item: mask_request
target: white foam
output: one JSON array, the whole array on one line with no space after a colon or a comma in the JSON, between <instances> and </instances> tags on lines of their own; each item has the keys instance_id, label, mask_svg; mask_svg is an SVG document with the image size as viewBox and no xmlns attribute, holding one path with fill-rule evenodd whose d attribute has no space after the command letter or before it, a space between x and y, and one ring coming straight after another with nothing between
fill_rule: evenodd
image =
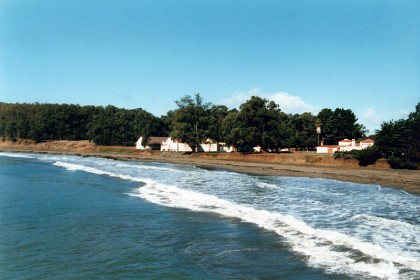
<instances>
[{"instance_id":1,"label":"white foam","mask_svg":"<svg viewBox=\"0 0 420 280\"><path fill-rule=\"evenodd\" d=\"M411 256L420 259L420 226L408 223L408 222L373 216L365 214L359 214L354 216L350 219L356 222L354 225L357 229L356 235L362 238L367 238L387 249L402 256Z\"/></svg>"},{"instance_id":2,"label":"white foam","mask_svg":"<svg viewBox=\"0 0 420 280\"><path fill-rule=\"evenodd\" d=\"M24 154L16 153L4 152L0 152L0 156L15 158L26 158L31 159L29 158L33 158L35 157Z\"/></svg>"},{"instance_id":3,"label":"white foam","mask_svg":"<svg viewBox=\"0 0 420 280\"><path fill-rule=\"evenodd\" d=\"M352 219L359 219L366 220L376 225L386 225L390 227L398 227L406 229L415 230L417 230L420 234L420 227L411 224L403 221L393 220L385 218L363 214L357 214L352 217Z\"/></svg>"},{"instance_id":4,"label":"white foam","mask_svg":"<svg viewBox=\"0 0 420 280\"><path fill-rule=\"evenodd\" d=\"M293 250L308 257L308 264L315 267L321 267L329 271L358 275L392 279L398 278L400 269L420 270L420 262L412 257L403 256L390 252L378 245L358 240L359 239L334 231L314 228L292 216L256 209L250 206L241 205L207 194L200 193L151 181L130 194L147 200L154 203L171 207L184 208L194 211L215 213L225 216L238 218L246 222L254 223L260 227L273 231L285 238ZM355 251L364 256L372 261L358 260L355 256ZM337 246L347 248L346 250L336 250Z\"/></svg>"},{"instance_id":5,"label":"white foam","mask_svg":"<svg viewBox=\"0 0 420 280\"><path fill-rule=\"evenodd\" d=\"M129 164L117 163L118 168L119 167L128 168L133 168L143 170L150 170L161 171L178 172L182 172L179 170L165 167L161 167L155 166L145 165Z\"/></svg>"},{"instance_id":6,"label":"white foam","mask_svg":"<svg viewBox=\"0 0 420 280\"><path fill-rule=\"evenodd\" d=\"M87 166L69 163L57 161L53 164L56 166L62 167L68 169L66 170L75 171L82 171L95 174L102 175L106 175L112 177L120 178L120 179L138 182L142 182L146 183L150 181L147 179L134 177L129 175L124 174L120 174L106 171L91 167Z\"/></svg>"},{"instance_id":7,"label":"white foam","mask_svg":"<svg viewBox=\"0 0 420 280\"><path fill-rule=\"evenodd\" d=\"M256 185L261 188L274 189L281 189L281 187L277 185L264 182L257 182Z\"/></svg>"},{"instance_id":8,"label":"white foam","mask_svg":"<svg viewBox=\"0 0 420 280\"><path fill-rule=\"evenodd\" d=\"M407 195L412 196L413 196L413 195L403 190L400 191Z\"/></svg>"}]
</instances>

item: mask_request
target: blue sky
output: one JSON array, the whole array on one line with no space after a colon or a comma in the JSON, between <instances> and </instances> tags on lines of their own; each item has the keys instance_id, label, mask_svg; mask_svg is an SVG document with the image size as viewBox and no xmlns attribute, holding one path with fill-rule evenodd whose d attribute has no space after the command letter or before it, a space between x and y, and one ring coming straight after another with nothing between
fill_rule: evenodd
<instances>
[{"instance_id":1,"label":"blue sky","mask_svg":"<svg viewBox=\"0 0 420 280\"><path fill-rule=\"evenodd\" d=\"M1 0L0 5L0 101L7 102L71 103L85 105L113 105L124 108L142 108L158 116L176 108L175 101L186 95L201 94L206 102L236 107L255 94L276 101L286 113L299 113L309 111L315 114L322 108L343 108L353 110L361 123L365 125L373 132L384 121L406 117L420 100L420 1L352 0L235 1L119 0L62 1L54 0Z\"/></svg>"}]
</instances>

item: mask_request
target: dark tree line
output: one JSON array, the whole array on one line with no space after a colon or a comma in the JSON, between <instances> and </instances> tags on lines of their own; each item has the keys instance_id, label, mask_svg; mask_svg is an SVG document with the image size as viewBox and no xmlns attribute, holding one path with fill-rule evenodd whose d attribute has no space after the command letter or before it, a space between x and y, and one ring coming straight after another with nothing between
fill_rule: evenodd
<instances>
[{"instance_id":1,"label":"dark tree line","mask_svg":"<svg viewBox=\"0 0 420 280\"><path fill-rule=\"evenodd\" d=\"M141 135L146 138L150 136L161 136L167 134L167 129L163 122L158 118L147 112L142 109L136 109L130 110L122 109L112 106L108 106L106 107L96 107L96 113L92 116L92 120L88 125L88 139L99 145L119 145L126 146L133 145Z\"/></svg>"},{"instance_id":2,"label":"dark tree line","mask_svg":"<svg viewBox=\"0 0 420 280\"><path fill-rule=\"evenodd\" d=\"M325 144L337 144L341 140L346 138L351 139L359 139L365 136L366 128L362 125L357 123L357 118L351 110L347 110L338 108L333 111L330 109L325 109L321 110L318 114L318 119L322 127L321 134L321 138Z\"/></svg>"},{"instance_id":3,"label":"dark tree line","mask_svg":"<svg viewBox=\"0 0 420 280\"><path fill-rule=\"evenodd\" d=\"M409 114L408 118L395 121L384 122L376 135L376 146L381 155L387 158L392 167L395 168L416 169L418 164L420 163L420 101L416 106L415 111Z\"/></svg>"},{"instance_id":4,"label":"dark tree line","mask_svg":"<svg viewBox=\"0 0 420 280\"><path fill-rule=\"evenodd\" d=\"M94 113L94 107L90 106L82 107L78 105L71 105L37 104L12 104L0 103L0 137L10 139L29 139L37 141L48 140L73 140L88 139L88 131L87 126L90 122Z\"/></svg>"},{"instance_id":5,"label":"dark tree line","mask_svg":"<svg viewBox=\"0 0 420 280\"><path fill-rule=\"evenodd\" d=\"M368 148L360 151L354 151L335 154L336 157L351 158L356 158L361 166L365 166L376 163L377 160L381 158L387 159L392 168L403 169L417 169L420 163L420 103L418 103L414 112L410 113L407 119L402 119L395 121L384 122L373 137L376 141L374 146Z\"/></svg>"},{"instance_id":6,"label":"dark tree line","mask_svg":"<svg viewBox=\"0 0 420 280\"><path fill-rule=\"evenodd\" d=\"M5 140L28 139L33 140L38 142L48 140L91 140L95 143L101 145L133 145L137 140L139 135L158 135L167 134L166 127L162 122L162 120L141 109L128 110L119 108L112 106L103 107L99 106L86 106L62 104L14 104L0 103L0 137Z\"/></svg>"},{"instance_id":7,"label":"dark tree line","mask_svg":"<svg viewBox=\"0 0 420 280\"><path fill-rule=\"evenodd\" d=\"M279 105L274 102L255 96L241 105L239 109L229 110L226 106L204 103L202 97L198 94L192 97L187 95L175 103L178 108L168 112L166 116L158 118L142 109L127 110L118 108L114 106L86 106L62 104L14 104L0 103L0 138L5 139L30 139L35 141L54 140L90 140L99 145L133 145L140 135L146 140L150 136L170 136L181 140L187 143L192 147L196 147L207 139L236 146L240 151L252 151L253 147L258 146L266 150L275 151L279 149L292 147L301 150L307 150L314 149L318 144L315 126L319 122L323 126L321 137L327 143L334 143L344 138L358 138L364 135L363 126L356 123L357 119L351 110L339 109L333 111L329 109L322 110L318 116L307 113L293 115L282 112Z\"/></svg>"}]
</instances>

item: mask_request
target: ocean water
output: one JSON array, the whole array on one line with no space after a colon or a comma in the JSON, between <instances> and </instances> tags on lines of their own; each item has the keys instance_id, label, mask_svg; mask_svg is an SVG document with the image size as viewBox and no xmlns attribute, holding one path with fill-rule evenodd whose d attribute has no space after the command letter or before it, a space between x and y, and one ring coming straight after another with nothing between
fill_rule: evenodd
<instances>
[{"instance_id":1,"label":"ocean water","mask_svg":"<svg viewBox=\"0 0 420 280\"><path fill-rule=\"evenodd\" d=\"M420 279L420 196L376 185L355 184L323 179L253 176L215 169L209 170L188 166L170 164L133 162L59 155L0 153L0 279Z\"/></svg>"}]
</instances>

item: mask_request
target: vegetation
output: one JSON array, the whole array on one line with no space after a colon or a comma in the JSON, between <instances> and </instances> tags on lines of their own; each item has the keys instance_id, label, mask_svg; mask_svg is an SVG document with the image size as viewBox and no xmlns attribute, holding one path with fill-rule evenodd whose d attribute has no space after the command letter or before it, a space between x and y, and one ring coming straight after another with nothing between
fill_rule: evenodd
<instances>
[{"instance_id":1,"label":"vegetation","mask_svg":"<svg viewBox=\"0 0 420 280\"><path fill-rule=\"evenodd\" d=\"M355 115L351 110L347 109L338 108L333 111L330 109L324 109L320 111L318 115L318 119L322 127L321 137L325 144L335 144L339 141L346 138L351 139L359 139L366 136L366 128L362 125L357 123L357 119Z\"/></svg>"},{"instance_id":2,"label":"vegetation","mask_svg":"<svg viewBox=\"0 0 420 280\"><path fill-rule=\"evenodd\" d=\"M382 156L378 146L374 145L374 146L366 148L366 149L359 151L358 150L356 154L356 158L359 162L359 165L362 166L366 166L370 165L375 164L378 159Z\"/></svg>"},{"instance_id":3,"label":"vegetation","mask_svg":"<svg viewBox=\"0 0 420 280\"><path fill-rule=\"evenodd\" d=\"M240 106L240 111L232 110L224 122L222 130L225 140L228 145L235 145L239 151L243 151L248 152L253 151L253 147L260 146L264 149L271 150L281 147L282 134L281 127L281 123L285 118L278 105L273 102L268 102L268 100L253 96L252 98Z\"/></svg>"},{"instance_id":4,"label":"vegetation","mask_svg":"<svg viewBox=\"0 0 420 280\"><path fill-rule=\"evenodd\" d=\"M391 167L395 169L417 169L420 162L420 103L418 103L415 112L410 113L407 119L403 119L396 121L391 121L383 123L375 136L376 141L374 146L368 148L360 151L338 152L334 154L334 158L351 159L356 159L359 161L359 165L364 166L374 164L378 159L383 158L387 159Z\"/></svg>"},{"instance_id":5,"label":"vegetation","mask_svg":"<svg viewBox=\"0 0 420 280\"><path fill-rule=\"evenodd\" d=\"M355 150L342 152L338 152L334 153L334 159L354 160L358 160L359 164L359 165L364 167L370 165L375 164L378 159L382 157L381 153L378 147L379 146L374 145L363 150Z\"/></svg>"},{"instance_id":6,"label":"vegetation","mask_svg":"<svg viewBox=\"0 0 420 280\"><path fill-rule=\"evenodd\" d=\"M342 108L321 110L317 116L310 113L294 114L287 114L281 111L281 105L263 98L253 96L237 109L230 110L225 106L204 103L201 95L197 94L192 97L188 95L175 102L178 108L158 118L142 109L127 110L111 106L86 106L62 104L16 104L0 103L0 137L4 140L29 139L37 141L52 140L90 140L99 145L109 145L132 146L140 135L146 141L149 136L169 136L182 140L194 148L207 139L236 146L239 151L250 152L256 145L267 151L278 151L283 148L294 148L298 150L313 150L318 144L318 140L322 140L325 144L335 144L343 138L356 139L366 137L366 128L357 122L357 118L351 110ZM375 136L376 146L357 153L335 155L335 157L356 158L362 166L371 164L381 157L387 158L393 168L414 168L420 163L420 102L416 107L416 111L412 113L404 120L385 122ZM317 135L315 127L321 124L321 134Z\"/></svg>"},{"instance_id":7,"label":"vegetation","mask_svg":"<svg viewBox=\"0 0 420 280\"><path fill-rule=\"evenodd\" d=\"M117 108L113 106L101 107L89 106L49 104L12 104L0 103L0 136L3 140L30 139L38 142L48 140L91 140L97 144L104 145L133 145L138 138L138 135L161 135L166 133L166 128L160 119L141 109L129 110Z\"/></svg>"},{"instance_id":8,"label":"vegetation","mask_svg":"<svg viewBox=\"0 0 420 280\"><path fill-rule=\"evenodd\" d=\"M186 96L175 103L180 107L176 110L169 113L171 121L170 125L171 131L170 135L173 138L179 139L184 142L197 151L199 144L204 142L208 136L209 116L210 104L202 104L202 97L198 94L196 94L194 99L190 96Z\"/></svg>"},{"instance_id":9,"label":"vegetation","mask_svg":"<svg viewBox=\"0 0 420 280\"><path fill-rule=\"evenodd\" d=\"M321 117L315 116L310 113L296 114L286 114L280 110L280 106L272 101L255 96L241 105L239 110L230 110L225 106L215 105L204 103L202 97L198 94L193 97L188 95L175 102L178 108L159 118L141 109L128 110L110 106L105 107L58 104L12 104L0 103L0 138L14 140L20 138L29 139L37 141L52 140L90 140L99 145L133 145L140 135L146 141L149 136L163 136L168 135L181 140L194 147L208 139L236 146L241 151L252 151L252 147L259 146L266 150L275 151L279 149L292 147L301 150L313 150L317 145L317 136L314 125L320 120L324 128L322 136L328 140L364 134L358 128L357 120L351 110L338 109L334 112L325 108ZM343 134L339 127L345 123L348 128L347 134ZM340 124L334 118L335 114L340 116ZM325 111L333 114L327 118Z\"/></svg>"},{"instance_id":10,"label":"vegetation","mask_svg":"<svg viewBox=\"0 0 420 280\"><path fill-rule=\"evenodd\" d=\"M387 158L392 168L417 169L417 166L420 162L420 103L418 103L415 112L410 113L407 119L403 119L396 121L391 121L383 123L380 130L377 132L376 139L376 145L384 157Z\"/></svg>"},{"instance_id":11,"label":"vegetation","mask_svg":"<svg viewBox=\"0 0 420 280\"><path fill-rule=\"evenodd\" d=\"M348 151L342 152L344 151L335 152L334 155L334 159L338 159L351 160L357 159L358 153L360 151L354 150L350 151Z\"/></svg>"},{"instance_id":12,"label":"vegetation","mask_svg":"<svg viewBox=\"0 0 420 280\"><path fill-rule=\"evenodd\" d=\"M118 145L122 146L133 145L142 134L146 139L150 136L160 136L165 134L167 129L160 119L147 112L142 109L136 109L132 110L120 109L113 106L109 106L105 107L96 107L91 119L87 126L88 130L88 139L99 145Z\"/></svg>"}]
</instances>

